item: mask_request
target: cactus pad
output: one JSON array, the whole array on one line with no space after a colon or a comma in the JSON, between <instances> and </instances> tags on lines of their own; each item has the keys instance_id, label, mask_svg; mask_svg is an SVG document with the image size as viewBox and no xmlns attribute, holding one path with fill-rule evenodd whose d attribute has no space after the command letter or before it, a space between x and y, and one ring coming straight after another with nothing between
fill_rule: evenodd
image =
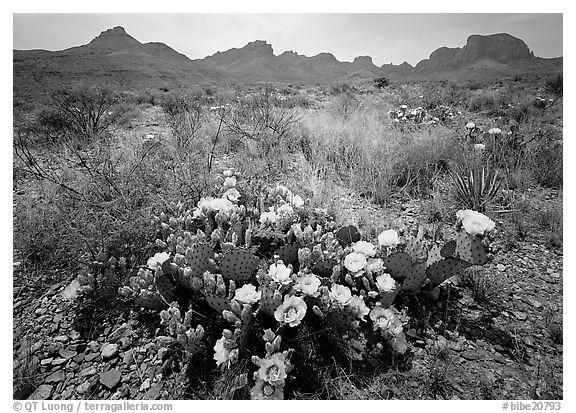
<instances>
[{"instance_id":1,"label":"cactus pad","mask_svg":"<svg viewBox=\"0 0 576 413\"><path fill-rule=\"evenodd\" d=\"M278 307L282 304L282 297L280 296L274 299L274 292L277 291L270 286L264 286L259 289L262 291L259 309L270 317L274 317L274 313Z\"/></svg>"},{"instance_id":2,"label":"cactus pad","mask_svg":"<svg viewBox=\"0 0 576 413\"><path fill-rule=\"evenodd\" d=\"M428 257L428 253L425 245L423 241L418 239L410 239L407 244L405 252L411 257L413 263L418 264L425 263Z\"/></svg>"},{"instance_id":3,"label":"cactus pad","mask_svg":"<svg viewBox=\"0 0 576 413\"><path fill-rule=\"evenodd\" d=\"M352 225L343 227L336 232L336 237L341 246L344 247L349 246L361 239L360 233L359 233L357 228Z\"/></svg>"},{"instance_id":4,"label":"cactus pad","mask_svg":"<svg viewBox=\"0 0 576 413\"><path fill-rule=\"evenodd\" d=\"M164 275L155 279L155 285L158 292L164 299L168 303L172 303L170 302L176 301L175 288L170 280L168 276Z\"/></svg>"},{"instance_id":5,"label":"cactus pad","mask_svg":"<svg viewBox=\"0 0 576 413\"><path fill-rule=\"evenodd\" d=\"M185 351L193 355L197 354L203 351L205 347L201 344L196 343L198 342L194 342L187 340L183 340L179 342L183 347Z\"/></svg>"},{"instance_id":6,"label":"cactus pad","mask_svg":"<svg viewBox=\"0 0 576 413\"><path fill-rule=\"evenodd\" d=\"M453 257L456 251L456 248L457 244L455 240L450 240L452 241L449 241L441 248L440 253L441 257L445 258L452 257Z\"/></svg>"},{"instance_id":7,"label":"cactus pad","mask_svg":"<svg viewBox=\"0 0 576 413\"><path fill-rule=\"evenodd\" d=\"M357 320L351 313L344 311L333 311L326 315L325 322L329 326L338 334L344 334L353 328L353 323Z\"/></svg>"},{"instance_id":8,"label":"cactus pad","mask_svg":"<svg viewBox=\"0 0 576 413\"><path fill-rule=\"evenodd\" d=\"M241 325L239 329L239 335L237 341L240 348L245 348L247 344L252 336L252 329L254 322L254 318L253 313L250 313L248 318L242 319Z\"/></svg>"},{"instance_id":9,"label":"cactus pad","mask_svg":"<svg viewBox=\"0 0 576 413\"><path fill-rule=\"evenodd\" d=\"M399 291L399 289L395 289L395 290L388 292L382 292L381 291L379 300L383 308L387 308L391 306Z\"/></svg>"},{"instance_id":10,"label":"cactus pad","mask_svg":"<svg viewBox=\"0 0 576 413\"><path fill-rule=\"evenodd\" d=\"M470 235L462 231L457 235L456 240L457 245L455 254L461 259L472 265L485 265L488 261L488 248L482 244L482 237L480 236Z\"/></svg>"},{"instance_id":11,"label":"cactus pad","mask_svg":"<svg viewBox=\"0 0 576 413\"><path fill-rule=\"evenodd\" d=\"M412 291L416 292L420 290L426 279L426 263L415 264L412 268L412 271L404 280L401 285L401 289L407 291Z\"/></svg>"},{"instance_id":12,"label":"cactus pad","mask_svg":"<svg viewBox=\"0 0 576 413\"><path fill-rule=\"evenodd\" d=\"M400 253L395 253L383 259L383 263L386 268L386 272L390 274L392 277L398 281L402 281L408 277L413 271L413 267L412 258L407 253L403 252L398 252Z\"/></svg>"},{"instance_id":13,"label":"cactus pad","mask_svg":"<svg viewBox=\"0 0 576 413\"><path fill-rule=\"evenodd\" d=\"M220 270L224 279L231 279L237 282L242 281L248 281L258 269L259 261L257 257L247 250L241 249L235 249L225 254L220 263Z\"/></svg>"},{"instance_id":14,"label":"cactus pad","mask_svg":"<svg viewBox=\"0 0 576 413\"><path fill-rule=\"evenodd\" d=\"M310 270L315 274L319 276L324 278L328 278L332 276L334 266L337 264L337 261L333 259L323 259L325 260L320 260L316 262L311 266Z\"/></svg>"},{"instance_id":15,"label":"cactus pad","mask_svg":"<svg viewBox=\"0 0 576 413\"><path fill-rule=\"evenodd\" d=\"M187 261L192 271L192 277L201 277L203 273L211 268L210 260L214 258L214 253L212 249L209 245L205 244L196 244L191 247L192 251L187 253L186 256Z\"/></svg>"},{"instance_id":16,"label":"cactus pad","mask_svg":"<svg viewBox=\"0 0 576 413\"><path fill-rule=\"evenodd\" d=\"M292 264L294 268L299 265L298 254L298 249L299 249L297 244L288 244L279 248L276 252L285 265Z\"/></svg>"},{"instance_id":17,"label":"cactus pad","mask_svg":"<svg viewBox=\"0 0 576 413\"><path fill-rule=\"evenodd\" d=\"M221 313L225 310L231 310L230 304L230 300L226 296L222 296L211 292L206 292L205 295L206 300L210 307L217 311L217 312Z\"/></svg>"},{"instance_id":18,"label":"cactus pad","mask_svg":"<svg viewBox=\"0 0 576 413\"><path fill-rule=\"evenodd\" d=\"M168 305L162 298L158 293L152 293L148 291L143 291L142 294L135 299L135 304L141 307L153 310L160 310L164 309L168 307Z\"/></svg>"},{"instance_id":19,"label":"cactus pad","mask_svg":"<svg viewBox=\"0 0 576 413\"><path fill-rule=\"evenodd\" d=\"M450 258L445 258L438 261L429 266L426 272L426 274L431 281L432 281L434 285L438 285L459 272L464 269L473 264L471 264L457 258L448 257Z\"/></svg>"}]
</instances>

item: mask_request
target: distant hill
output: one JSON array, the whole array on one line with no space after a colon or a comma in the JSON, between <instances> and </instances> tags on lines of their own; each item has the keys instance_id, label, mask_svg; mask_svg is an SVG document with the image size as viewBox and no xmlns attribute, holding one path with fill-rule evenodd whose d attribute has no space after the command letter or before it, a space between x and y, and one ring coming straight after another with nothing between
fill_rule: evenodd
<instances>
[{"instance_id":1,"label":"distant hill","mask_svg":"<svg viewBox=\"0 0 576 413\"><path fill-rule=\"evenodd\" d=\"M508 34L470 35L462 48L440 48L432 52L428 59L423 60L414 67L405 62L400 65L386 64L379 67L374 64L370 56L358 56L351 62L340 62L331 53L323 53L310 57L289 50L275 56L272 46L263 40L257 40L242 47L216 53L203 59L192 60L163 43L141 43L119 26L104 31L87 44L60 51L32 50L13 50L13 65L15 94L58 87L85 84L109 84L119 88L132 89L166 87L170 88L221 83L227 81L240 82L323 82L344 81L354 78L369 78L384 76L399 80L437 80L454 79L458 80L495 79L526 73L546 73L561 72L563 68L563 57L548 59L535 57L523 41Z\"/></svg>"},{"instance_id":2,"label":"distant hill","mask_svg":"<svg viewBox=\"0 0 576 413\"><path fill-rule=\"evenodd\" d=\"M44 50L13 50L13 71L15 92L24 93L40 89L49 89L62 86L74 86L84 84L110 85L122 89L128 89L168 87L183 87L193 84L211 84L223 81L226 75L212 69L208 70L163 43L141 43L128 34L123 28L118 26L104 31L88 44L70 48L65 50L52 52Z\"/></svg>"}]
</instances>

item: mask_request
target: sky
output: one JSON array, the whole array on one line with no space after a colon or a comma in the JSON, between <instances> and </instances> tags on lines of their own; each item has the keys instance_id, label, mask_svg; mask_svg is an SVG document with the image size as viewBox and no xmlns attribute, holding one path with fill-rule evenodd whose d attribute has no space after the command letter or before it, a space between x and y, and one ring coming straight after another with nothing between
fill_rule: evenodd
<instances>
[{"instance_id":1,"label":"sky","mask_svg":"<svg viewBox=\"0 0 576 413\"><path fill-rule=\"evenodd\" d=\"M162 42L192 59L203 58L216 52L241 47L254 40L265 40L272 45L276 56L289 49L309 57L325 51L331 53L340 61L351 61L357 56L370 55L377 66L390 63L399 64L405 61L413 65L426 58L438 47L463 47L469 34L482 34L508 33L523 40L536 55L542 57L557 57L563 55L563 15L559 13L514 14L474 13L457 14L365 13L316 14L312 13L284 14L143 14L69 14L13 13L13 49L60 50L88 43L102 31L117 26L122 26L132 36L141 42Z\"/></svg>"}]
</instances>

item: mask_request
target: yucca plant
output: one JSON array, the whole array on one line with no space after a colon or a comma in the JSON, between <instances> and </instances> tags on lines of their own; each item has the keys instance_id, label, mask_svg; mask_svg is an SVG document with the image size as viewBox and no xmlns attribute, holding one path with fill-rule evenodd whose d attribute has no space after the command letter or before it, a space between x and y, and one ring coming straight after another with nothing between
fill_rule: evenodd
<instances>
[{"instance_id":1,"label":"yucca plant","mask_svg":"<svg viewBox=\"0 0 576 413\"><path fill-rule=\"evenodd\" d=\"M475 166L468 168L461 168L455 171L449 172L456 189L456 197L461 204L475 211L484 212L488 204L497 194L501 186L502 178L495 169L493 169L488 166Z\"/></svg>"}]
</instances>

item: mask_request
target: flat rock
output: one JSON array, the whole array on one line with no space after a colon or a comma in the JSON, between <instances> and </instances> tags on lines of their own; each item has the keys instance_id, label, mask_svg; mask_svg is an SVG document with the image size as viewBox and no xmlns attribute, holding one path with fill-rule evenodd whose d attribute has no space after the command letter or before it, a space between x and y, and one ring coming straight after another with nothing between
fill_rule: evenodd
<instances>
[{"instance_id":1,"label":"flat rock","mask_svg":"<svg viewBox=\"0 0 576 413\"><path fill-rule=\"evenodd\" d=\"M65 375L65 374L63 370L59 370L53 373L45 379L45 382L48 383L60 382L64 379Z\"/></svg>"},{"instance_id":2,"label":"flat rock","mask_svg":"<svg viewBox=\"0 0 576 413\"><path fill-rule=\"evenodd\" d=\"M162 383L157 383L149 390L143 395L142 399L147 400L156 400L160 398L160 392L162 387Z\"/></svg>"},{"instance_id":3,"label":"flat rock","mask_svg":"<svg viewBox=\"0 0 576 413\"><path fill-rule=\"evenodd\" d=\"M77 393L82 394L84 394L91 391L92 388L96 382L97 381L91 381L87 380L81 384L76 388Z\"/></svg>"},{"instance_id":4,"label":"flat rock","mask_svg":"<svg viewBox=\"0 0 576 413\"><path fill-rule=\"evenodd\" d=\"M75 357L77 354L77 352L69 349L60 349L59 351L59 355L65 359L69 359Z\"/></svg>"},{"instance_id":5,"label":"flat rock","mask_svg":"<svg viewBox=\"0 0 576 413\"><path fill-rule=\"evenodd\" d=\"M103 359L109 359L114 357L118 354L119 348L118 344L115 344L107 343L103 345L102 346L101 351L101 355Z\"/></svg>"},{"instance_id":6,"label":"flat rock","mask_svg":"<svg viewBox=\"0 0 576 413\"><path fill-rule=\"evenodd\" d=\"M517 319L521 321L523 321L527 319L527 314L523 312L519 311L512 311L512 312Z\"/></svg>"},{"instance_id":7,"label":"flat rock","mask_svg":"<svg viewBox=\"0 0 576 413\"><path fill-rule=\"evenodd\" d=\"M87 367L80 372L80 376L81 378L91 376L96 374L97 372L97 370L93 367Z\"/></svg>"},{"instance_id":8,"label":"flat rock","mask_svg":"<svg viewBox=\"0 0 576 413\"><path fill-rule=\"evenodd\" d=\"M98 353L92 353L85 356L84 359L87 362L91 362L100 357L100 354Z\"/></svg>"},{"instance_id":9,"label":"flat rock","mask_svg":"<svg viewBox=\"0 0 576 413\"><path fill-rule=\"evenodd\" d=\"M68 341L69 339L70 338L66 335L61 335L54 338L54 341L63 343Z\"/></svg>"},{"instance_id":10,"label":"flat rock","mask_svg":"<svg viewBox=\"0 0 576 413\"><path fill-rule=\"evenodd\" d=\"M38 387L28 398L28 400L44 400L48 399L51 395L53 390L53 386L51 385L43 384Z\"/></svg>"},{"instance_id":11,"label":"flat rock","mask_svg":"<svg viewBox=\"0 0 576 413\"><path fill-rule=\"evenodd\" d=\"M52 360L51 365L58 366L64 364L69 360L65 358L56 358Z\"/></svg>"},{"instance_id":12,"label":"flat rock","mask_svg":"<svg viewBox=\"0 0 576 413\"><path fill-rule=\"evenodd\" d=\"M125 337L129 337L133 334L133 330L131 325L127 323L124 323L119 327L114 330L109 336L108 338L109 342L114 343L118 342L121 339Z\"/></svg>"},{"instance_id":13,"label":"flat rock","mask_svg":"<svg viewBox=\"0 0 576 413\"><path fill-rule=\"evenodd\" d=\"M115 369L112 369L107 371L100 374L100 380L101 384L111 390L117 386L120 382L121 378L121 374L119 370Z\"/></svg>"},{"instance_id":14,"label":"flat rock","mask_svg":"<svg viewBox=\"0 0 576 413\"><path fill-rule=\"evenodd\" d=\"M92 341L88 343L88 346L92 352L97 352L100 350L101 344L96 341Z\"/></svg>"}]
</instances>

